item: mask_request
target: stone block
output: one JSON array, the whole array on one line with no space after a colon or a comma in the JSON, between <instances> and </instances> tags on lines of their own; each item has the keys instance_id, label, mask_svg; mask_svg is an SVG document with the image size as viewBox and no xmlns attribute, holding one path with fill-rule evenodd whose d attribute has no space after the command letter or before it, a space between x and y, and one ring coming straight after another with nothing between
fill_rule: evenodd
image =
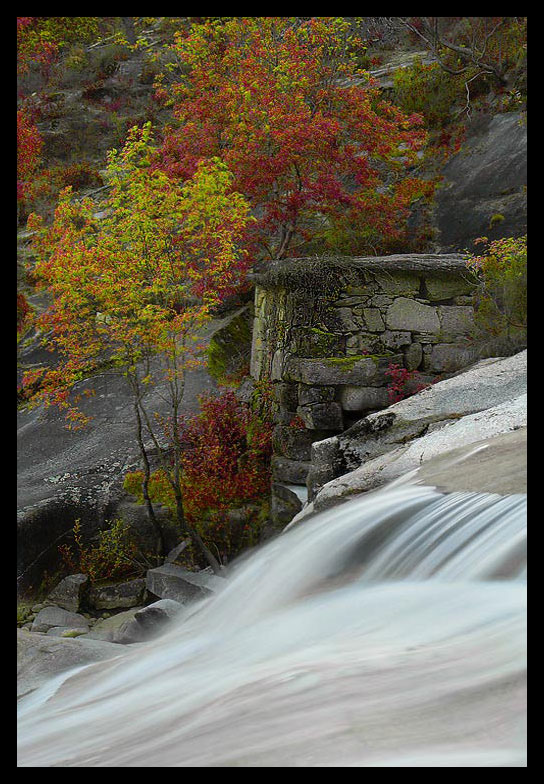
<instances>
[{"instance_id":1,"label":"stone block","mask_svg":"<svg viewBox=\"0 0 544 784\"><path fill-rule=\"evenodd\" d=\"M304 484L310 467L310 463L306 461L299 461L293 460L276 455L274 455L271 461L272 477L274 482L279 483L300 484Z\"/></svg>"},{"instance_id":2,"label":"stone block","mask_svg":"<svg viewBox=\"0 0 544 784\"><path fill-rule=\"evenodd\" d=\"M477 357L476 349L470 347L460 346L452 344L440 344L433 346L432 353L425 355L424 366L424 370L433 373L451 373L461 369L476 361Z\"/></svg>"},{"instance_id":3,"label":"stone block","mask_svg":"<svg viewBox=\"0 0 544 784\"><path fill-rule=\"evenodd\" d=\"M401 295L415 296L419 293L420 285L420 280L418 275L406 272L395 271L387 274L376 275L381 294L388 294L396 296Z\"/></svg>"},{"instance_id":4,"label":"stone block","mask_svg":"<svg viewBox=\"0 0 544 784\"><path fill-rule=\"evenodd\" d=\"M381 312L378 308L364 308L363 310L364 328L372 332L381 332L385 330L385 325L382 317Z\"/></svg>"},{"instance_id":5,"label":"stone block","mask_svg":"<svg viewBox=\"0 0 544 784\"><path fill-rule=\"evenodd\" d=\"M338 317L339 323L343 331L348 332L353 332L358 330L361 326L354 316L353 311L349 308L338 308L336 312Z\"/></svg>"},{"instance_id":6,"label":"stone block","mask_svg":"<svg viewBox=\"0 0 544 784\"><path fill-rule=\"evenodd\" d=\"M434 301L446 300L461 296L467 296L474 290L474 281L469 278L467 270L467 277L444 278L434 277L428 277L425 281L425 291L428 299Z\"/></svg>"},{"instance_id":7,"label":"stone block","mask_svg":"<svg viewBox=\"0 0 544 784\"><path fill-rule=\"evenodd\" d=\"M281 407L289 411L295 411L298 405L298 385L282 382L281 382L274 385L274 389L275 399Z\"/></svg>"},{"instance_id":8,"label":"stone block","mask_svg":"<svg viewBox=\"0 0 544 784\"><path fill-rule=\"evenodd\" d=\"M407 331L395 331L387 330L381 335L381 339L385 348L393 350L398 349L408 345L411 343L411 332Z\"/></svg>"},{"instance_id":9,"label":"stone block","mask_svg":"<svg viewBox=\"0 0 544 784\"><path fill-rule=\"evenodd\" d=\"M307 477L306 483L308 491L308 501L312 501L320 488L325 484L341 474L345 473L342 451L338 437L333 437L317 442L312 445L310 470Z\"/></svg>"},{"instance_id":10,"label":"stone block","mask_svg":"<svg viewBox=\"0 0 544 784\"><path fill-rule=\"evenodd\" d=\"M474 311L472 307L468 306L438 306L438 313L441 324L441 333L447 335L452 335L454 336L469 333L474 324Z\"/></svg>"},{"instance_id":11,"label":"stone block","mask_svg":"<svg viewBox=\"0 0 544 784\"><path fill-rule=\"evenodd\" d=\"M270 377L272 381L281 381L282 377L283 366L284 358L284 352L279 349L275 351L272 360Z\"/></svg>"},{"instance_id":12,"label":"stone block","mask_svg":"<svg viewBox=\"0 0 544 784\"><path fill-rule=\"evenodd\" d=\"M378 409L390 405L389 397L385 387L368 387L346 386L342 388L340 395L340 402L344 411L361 411Z\"/></svg>"},{"instance_id":13,"label":"stone block","mask_svg":"<svg viewBox=\"0 0 544 784\"><path fill-rule=\"evenodd\" d=\"M311 446L314 441L328 437L329 434L325 431L316 431L298 427L291 427L279 424L274 429L272 439L273 449L275 454L295 460L300 461L309 461L311 453Z\"/></svg>"},{"instance_id":14,"label":"stone block","mask_svg":"<svg viewBox=\"0 0 544 784\"><path fill-rule=\"evenodd\" d=\"M299 384L298 391L298 404L302 406L320 403L333 402L335 395L335 388L331 386L327 387L319 386L308 386L303 384Z\"/></svg>"},{"instance_id":15,"label":"stone block","mask_svg":"<svg viewBox=\"0 0 544 784\"><path fill-rule=\"evenodd\" d=\"M297 413L302 419L307 428L313 430L342 430L343 426L342 407L336 402L327 402L323 403L316 403L312 405L298 406Z\"/></svg>"},{"instance_id":16,"label":"stone block","mask_svg":"<svg viewBox=\"0 0 544 784\"><path fill-rule=\"evenodd\" d=\"M402 355L389 355L339 357L317 360L313 360L295 357L291 357L286 361L284 372L285 380L296 381L309 385L320 385L327 386L334 385L379 386L384 384L384 373L389 363L401 363Z\"/></svg>"},{"instance_id":17,"label":"stone block","mask_svg":"<svg viewBox=\"0 0 544 784\"><path fill-rule=\"evenodd\" d=\"M388 309L386 315L386 322L388 329L393 330L419 331L423 332L436 333L440 331L440 322L438 317L437 308L419 303L414 300L403 297L398 297Z\"/></svg>"},{"instance_id":18,"label":"stone block","mask_svg":"<svg viewBox=\"0 0 544 784\"><path fill-rule=\"evenodd\" d=\"M412 343L404 350L404 365L407 370L412 371L417 369L420 365L423 359L423 349L421 343Z\"/></svg>"}]
</instances>

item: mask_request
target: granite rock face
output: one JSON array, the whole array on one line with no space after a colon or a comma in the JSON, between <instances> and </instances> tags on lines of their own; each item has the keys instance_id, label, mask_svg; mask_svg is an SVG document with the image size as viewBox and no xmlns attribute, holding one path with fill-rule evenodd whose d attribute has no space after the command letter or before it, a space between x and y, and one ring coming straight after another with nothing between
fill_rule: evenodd
<instances>
[{"instance_id":1,"label":"granite rock face","mask_svg":"<svg viewBox=\"0 0 544 784\"><path fill-rule=\"evenodd\" d=\"M507 113L477 121L468 127L468 138L458 153L449 160L443 170L443 182L436 195L435 223L438 230L438 243L441 253L473 248L473 242L477 237L486 236L492 240L510 236L519 236L527 233L527 130L525 118L520 113Z\"/></svg>"},{"instance_id":2,"label":"granite rock face","mask_svg":"<svg viewBox=\"0 0 544 784\"><path fill-rule=\"evenodd\" d=\"M527 383L527 352L523 351L509 358L483 360L467 370L436 384L383 410L372 413L358 421L353 427L338 435L312 446L312 459L307 481L311 501L321 486L342 475L359 468L384 455L383 465L388 463L388 454L419 437L429 435L439 427L456 422L466 416L511 403L516 400L523 401ZM517 412L512 421L523 427ZM380 474L383 470L383 466L376 464L375 468ZM521 402L521 416L525 416Z\"/></svg>"}]
</instances>

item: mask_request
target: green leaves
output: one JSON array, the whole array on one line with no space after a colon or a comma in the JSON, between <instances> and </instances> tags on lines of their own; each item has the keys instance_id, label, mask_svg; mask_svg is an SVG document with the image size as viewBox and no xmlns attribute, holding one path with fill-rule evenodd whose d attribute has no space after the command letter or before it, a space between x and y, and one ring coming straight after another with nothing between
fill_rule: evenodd
<instances>
[{"instance_id":1,"label":"green leaves","mask_svg":"<svg viewBox=\"0 0 544 784\"><path fill-rule=\"evenodd\" d=\"M63 404L71 413L75 409L67 403L67 393L76 381L96 366L97 360L121 368L137 383L152 384L160 379L141 369L138 363L154 355L163 356L168 381L182 380L187 366L194 364L199 351L190 338L210 316L210 308L237 287L244 273L245 256L239 245L250 216L244 197L231 191L231 174L220 160L202 161L192 179L181 185L170 180L165 173L153 166L153 133L149 123L142 128L133 128L122 151L110 153L107 173L111 189L103 207L108 216L97 224L93 216L95 205L89 200L73 201L70 187L61 192L53 223L46 228L38 216L30 216L29 225L35 230L34 251L38 258L36 274L53 296L53 305L39 320L39 326L51 335L51 342L65 359L58 372L46 374L37 396L45 402Z\"/></svg>"}]
</instances>

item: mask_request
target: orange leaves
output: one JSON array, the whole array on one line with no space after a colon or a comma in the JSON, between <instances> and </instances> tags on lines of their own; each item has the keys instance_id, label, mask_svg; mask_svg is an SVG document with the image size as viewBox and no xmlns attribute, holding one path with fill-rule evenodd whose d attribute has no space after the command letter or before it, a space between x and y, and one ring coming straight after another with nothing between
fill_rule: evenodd
<instances>
[{"instance_id":1,"label":"orange leaves","mask_svg":"<svg viewBox=\"0 0 544 784\"><path fill-rule=\"evenodd\" d=\"M101 366L122 369L136 382L155 383L159 378L139 369L139 362L154 355L162 355L171 381L182 380L185 371L197 361L199 350L192 337L210 317L210 309L239 284L246 260L239 244L249 218L247 205L240 195L231 192L231 177L225 165L217 159L200 165L191 180L180 187L162 172L149 165L153 150L151 127L148 123L143 129L133 128L122 151L110 154L107 176L112 189L103 206L106 216L99 223L94 217L95 206L91 200L72 201L70 187L61 192L53 223L47 229L36 215L28 222L35 232L33 248L38 258L36 273L53 297L53 306L39 319L40 328L51 331L51 341L64 358L60 371L49 371L41 381L40 400L67 405L59 398L79 380Z\"/></svg>"},{"instance_id":2,"label":"orange leaves","mask_svg":"<svg viewBox=\"0 0 544 784\"><path fill-rule=\"evenodd\" d=\"M275 257L300 253L307 240L326 242L332 225L341 218L351 221L350 211L355 207L373 223L385 209L392 224L399 217L394 199L382 198L378 207L374 198L376 188L388 179L387 168L406 170L425 139L418 116L408 117L383 100L370 80L353 82L360 73L349 54L349 28L344 18L314 18L305 22L289 17L230 18L218 25L209 21L193 26L189 35L178 38L173 51L189 72L182 85L173 85L174 112L179 127L166 130L161 153L161 167L173 178L190 176L202 159L219 156L233 173L233 187L246 196L258 221L248 228L247 248ZM399 156L401 145L406 154Z\"/></svg>"}]
</instances>

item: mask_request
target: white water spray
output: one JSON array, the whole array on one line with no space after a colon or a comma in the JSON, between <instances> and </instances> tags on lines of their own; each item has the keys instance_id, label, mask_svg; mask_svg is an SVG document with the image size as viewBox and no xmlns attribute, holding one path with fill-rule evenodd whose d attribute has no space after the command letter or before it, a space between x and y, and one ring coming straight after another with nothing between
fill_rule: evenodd
<instances>
[{"instance_id":1,"label":"white water spray","mask_svg":"<svg viewBox=\"0 0 544 784\"><path fill-rule=\"evenodd\" d=\"M524 688L525 656L525 497L469 493L438 494L434 489L409 485L372 493L303 522L241 561L219 594L186 612L162 637L145 645L129 646L120 656L61 675L20 701L19 765L23 767L525 767Z\"/></svg>"}]
</instances>

